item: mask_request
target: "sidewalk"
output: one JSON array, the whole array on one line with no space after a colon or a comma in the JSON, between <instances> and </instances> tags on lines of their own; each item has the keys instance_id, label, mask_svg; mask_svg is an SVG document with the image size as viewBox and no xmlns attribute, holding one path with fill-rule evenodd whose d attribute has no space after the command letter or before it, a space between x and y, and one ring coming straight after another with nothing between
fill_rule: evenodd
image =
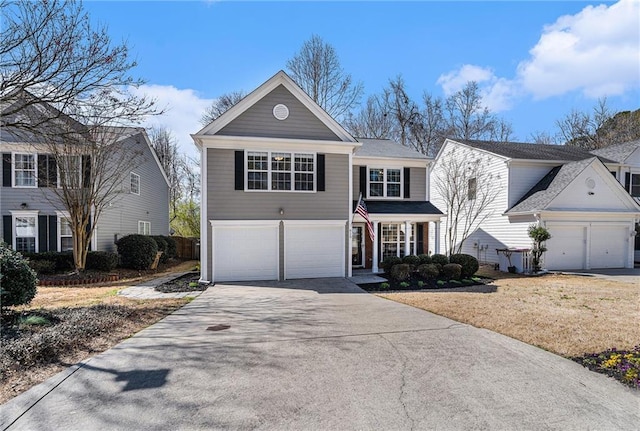
<instances>
[{"instance_id":1,"label":"sidewalk","mask_svg":"<svg viewBox=\"0 0 640 431\"><path fill-rule=\"evenodd\" d=\"M151 280L141 284L123 289L118 292L117 295L135 299L171 299L189 297L194 298L200 295L204 291L193 291L181 292L163 293L155 290L155 287L178 278L184 275L188 274L193 271L187 271L185 272L172 273L168 275Z\"/></svg>"}]
</instances>

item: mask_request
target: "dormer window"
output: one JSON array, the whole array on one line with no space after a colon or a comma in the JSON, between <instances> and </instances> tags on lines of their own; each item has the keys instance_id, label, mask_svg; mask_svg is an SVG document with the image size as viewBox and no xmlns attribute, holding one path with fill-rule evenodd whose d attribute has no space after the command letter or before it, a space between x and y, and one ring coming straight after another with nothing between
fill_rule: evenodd
<instances>
[{"instance_id":1,"label":"dormer window","mask_svg":"<svg viewBox=\"0 0 640 431\"><path fill-rule=\"evenodd\" d=\"M402 169L398 168L369 168L369 173L368 177L369 183L368 189L369 193L367 197L372 198L402 198Z\"/></svg>"}]
</instances>

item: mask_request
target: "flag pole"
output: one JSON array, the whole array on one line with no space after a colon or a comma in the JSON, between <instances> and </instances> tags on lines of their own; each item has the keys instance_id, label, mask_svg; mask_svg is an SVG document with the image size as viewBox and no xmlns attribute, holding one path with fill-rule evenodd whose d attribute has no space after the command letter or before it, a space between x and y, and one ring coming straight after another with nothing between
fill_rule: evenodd
<instances>
[{"instance_id":1,"label":"flag pole","mask_svg":"<svg viewBox=\"0 0 640 431\"><path fill-rule=\"evenodd\" d=\"M357 208L359 207L363 197L362 192L360 192L358 201L356 206L354 210L353 209L352 220L352 224L357 212Z\"/></svg>"}]
</instances>

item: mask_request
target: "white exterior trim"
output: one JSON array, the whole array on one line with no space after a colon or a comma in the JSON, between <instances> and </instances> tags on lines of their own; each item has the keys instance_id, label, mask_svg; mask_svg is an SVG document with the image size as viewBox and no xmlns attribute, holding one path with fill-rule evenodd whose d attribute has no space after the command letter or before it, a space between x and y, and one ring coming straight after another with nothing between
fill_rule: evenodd
<instances>
[{"instance_id":1,"label":"white exterior trim","mask_svg":"<svg viewBox=\"0 0 640 431\"><path fill-rule=\"evenodd\" d=\"M209 264L211 264L213 269L213 260L209 261L208 250L209 242L208 225L207 221L208 217L208 193L207 189L208 177L207 167L208 163L207 154L207 147L200 148L201 162L200 161L201 178L200 176L201 184L200 236L200 265L201 273L199 282L204 283L210 283L212 279L211 274L209 274Z\"/></svg>"},{"instance_id":2,"label":"white exterior trim","mask_svg":"<svg viewBox=\"0 0 640 431\"><path fill-rule=\"evenodd\" d=\"M38 218L39 212L38 210L12 210L10 212L12 216L12 236L11 241L12 245L12 249L16 250L16 217L31 217L35 218L35 252L38 253L39 251L39 222Z\"/></svg>"},{"instance_id":3,"label":"white exterior trim","mask_svg":"<svg viewBox=\"0 0 640 431\"><path fill-rule=\"evenodd\" d=\"M275 151L302 152L312 152L346 154L352 154L354 149L363 144L356 142L349 142L322 140L296 139L286 138L241 137L233 136L203 136L191 135L201 148L230 149L236 150L240 148L248 148L250 147L262 150L268 149Z\"/></svg>"},{"instance_id":4,"label":"white exterior trim","mask_svg":"<svg viewBox=\"0 0 640 431\"><path fill-rule=\"evenodd\" d=\"M413 167L420 168L428 168L432 161L431 159L401 158L373 157L360 157L354 154L353 161L353 165L364 166L373 166L380 165L384 167L395 168Z\"/></svg>"}]
</instances>

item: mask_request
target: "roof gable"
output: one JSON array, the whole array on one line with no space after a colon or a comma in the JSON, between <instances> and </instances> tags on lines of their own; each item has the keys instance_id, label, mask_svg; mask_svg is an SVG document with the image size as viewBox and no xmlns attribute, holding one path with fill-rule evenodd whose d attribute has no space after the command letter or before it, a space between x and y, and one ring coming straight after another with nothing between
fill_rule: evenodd
<instances>
[{"instance_id":1,"label":"roof gable","mask_svg":"<svg viewBox=\"0 0 640 431\"><path fill-rule=\"evenodd\" d=\"M550 161L577 161L586 159L592 157L592 154L585 150L577 147L567 146L511 142L501 142L470 140L462 140L456 139L452 141L485 151L511 159Z\"/></svg>"},{"instance_id":2,"label":"roof gable","mask_svg":"<svg viewBox=\"0 0 640 431\"><path fill-rule=\"evenodd\" d=\"M592 154L612 160L620 163L635 164L640 164L640 140L632 141L610 146L592 151Z\"/></svg>"},{"instance_id":3,"label":"roof gable","mask_svg":"<svg viewBox=\"0 0 640 431\"><path fill-rule=\"evenodd\" d=\"M354 138L327 113L306 94L284 71L280 71L211 123L192 136L198 141L198 137L215 135L240 136L254 136L278 138L307 139L357 142ZM289 117L285 120L277 120L272 113L274 106L279 103L284 103L289 109ZM262 118L262 123L254 120ZM265 124L264 119L268 119L269 123ZM309 131L309 124L313 130ZM304 124L308 127L299 127Z\"/></svg>"}]
</instances>

